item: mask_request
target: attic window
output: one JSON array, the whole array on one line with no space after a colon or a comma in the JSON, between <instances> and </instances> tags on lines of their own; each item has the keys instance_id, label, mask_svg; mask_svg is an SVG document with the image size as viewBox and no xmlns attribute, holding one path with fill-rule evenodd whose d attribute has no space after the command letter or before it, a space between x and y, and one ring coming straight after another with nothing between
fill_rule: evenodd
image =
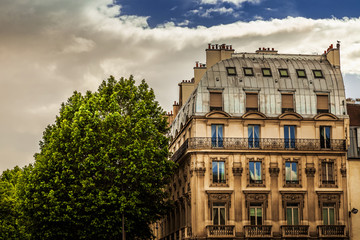
<instances>
[{"instance_id":1,"label":"attic window","mask_svg":"<svg viewBox=\"0 0 360 240\"><path fill-rule=\"evenodd\" d=\"M282 98L282 104L281 102L282 108L282 113L289 112L294 112L294 107L293 94L281 94Z\"/></svg>"},{"instance_id":2,"label":"attic window","mask_svg":"<svg viewBox=\"0 0 360 240\"><path fill-rule=\"evenodd\" d=\"M272 76L271 71L271 69L269 68L262 68L262 73L264 77L271 77Z\"/></svg>"},{"instance_id":3,"label":"attic window","mask_svg":"<svg viewBox=\"0 0 360 240\"><path fill-rule=\"evenodd\" d=\"M256 93L246 93L246 110L247 112L252 111L258 111L258 94Z\"/></svg>"},{"instance_id":4,"label":"attic window","mask_svg":"<svg viewBox=\"0 0 360 240\"><path fill-rule=\"evenodd\" d=\"M279 69L280 78L281 77L289 77L288 70L286 69Z\"/></svg>"},{"instance_id":5,"label":"attic window","mask_svg":"<svg viewBox=\"0 0 360 240\"><path fill-rule=\"evenodd\" d=\"M244 72L244 75L247 76L254 76L253 69L251 68L243 68Z\"/></svg>"},{"instance_id":6,"label":"attic window","mask_svg":"<svg viewBox=\"0 0 360 240\"><path fill-rule=\"evenodd\" d=\"M234 67L228 67L226 68L228 76L232 76L237 75L236 70L236 68Z\"/></svg>"},{"instance_id":7,"label":"attic window","mask_svg":"<svg viewBox=\"0 0 360 240\"><path fill-rule=\"evenodd\" d=\"M223 111L222 110L222 92L210 92L210 111L217 110Z\"/></svg>"},{"instance_id":8,"label":"attic window","mask_svg":"<svg viewBox=\"0 0 360 240\"><path fill-rule=\"evenodd\" d=\"M298 69L296 70L298 78L306 78L306 73L304 69Z\"/></svg>"},{"instance_id":9,"label":"attic window","mask_svg":"<svg viewBox=\"0 0 360 240\"><path fill-rule=\"evenodd\" d=\"M317 96L317 113L328 113L329 111L329 96L326 94L320 94L318 95Z\"/></svg>"},{"instance_id":10,"label":"attic window","mask_svg":"<svg viewBox=\"0 0 360 240\"><path fill-rule=\"evenodd\" d=\"M323 78L323 75L321 70L313 70L314 77L317 78Z\"/></svg>"}]
</instances>

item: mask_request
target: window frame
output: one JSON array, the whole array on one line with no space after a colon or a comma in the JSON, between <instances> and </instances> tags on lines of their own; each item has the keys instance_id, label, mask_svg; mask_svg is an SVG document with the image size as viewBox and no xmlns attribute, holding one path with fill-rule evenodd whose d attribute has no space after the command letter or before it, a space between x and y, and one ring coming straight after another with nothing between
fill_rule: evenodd
<instances>
[{"instance_id":1,"label":"window frame","mask_svg":"<svg viewBox=\"0 0 360 240\"><path fill-rule=\"evenodd\" d=\"M237 74L236 67L226 67L227 76L237 76ZM234 72L232 73L229 72L229 70L234 70Z\"/></svg>"},{"instance_id":2,"label":"window frame","mask_svg":"<svg viewBox=\"0 0 360 240\"><path fill-rule=\"evenodd\" d=\"M337 166L336 159L320 159L319 164L319 173L320 187L329 187L334 188L332 187L337 187ZM331 176L332 174L332 179L329 180L329 176L330 174L329 169L329 165L332 165L332 170ZM324 164L327 167L323 168ZM325 171L324 173L324 169L326 169ZM323 178L326 177L326 179Z\"/></svg>"},{"instance_id":3,"label":"window frame","mask_svg":"<svg viewBox=\"0 0 360 240\"><path fill-rule=\"evenodd\" d=\"M317 114L324 113L329 113L330 111L330 103L329 94L316 94L316 106ZM327 97L327 106L326 110L325 108L319 108L319 102L321 101L320 98L323 97Z\"/></svg>"},{"instance_id":4,"label":"window frame","mask_svg":"<svg viewBox=\"0 0 360 240\"><path fill-rule=\"evenodd\" d=\"M210 175L210 187L229 187L228 180L229 179L228 176L229 171L228 168L228 162L227 158L225 158L211 157L210 159L211 161L209 169ZM225 181L223 182L214 182L213 167L213 162L224 162L224 175Z\"/></svg>"},{"instance_id":5,"label":"window frame","mask_svg":"<svg viewBox=\"0 0 360 240\"><path fill-rule=\"evenodd\" d=\"M300 208L299 203L295 203L289 202L287 204L286 202L285 213L285 217L287 224L287 225L299 225L300 223ZM291 209L291 223L289 224L288 211L288 209ZM294 209L297 209L297 220L296 218L297 223L295 223Z\"/></svg>"},{"instance_id":6,"label":"window frame","mask_svg":"<svg viewBox=\"0 0 360 240\"><path fill-rule=\"evenodd\" d=\"M307 78L307 75L305 69L296 69L297 77L300 78ZM304 74L304 76L303 76L298 73L303 72Z\"/></svg>"},{"instance_id":7,"label":"window frame","mask_svg":"<svg viewBox=\"0 0 360 240\"><path fill-rule=\"evenodd\" d=\"M283 179L284 183L283 187L289 188L290 187L295 188L301 188L302 186L302 171L301 159L299 158L284 158L283 161ZM297 181L289 181L287 180L286 171L286 163L290 163L290 167L292 162L293 163L297 164Z\"/></svg>"},{"instance_id":8,"label":"window frame","mask_svg":"<svg viewBox=\"0 0 360 240\"><path fill-rule=\"evenodd\" d=\"M331 149L332 129L332 127L331 126L327 126L323 125L325 126L320 126L319 129L320 148L323 149ZM329 129L328 131L326 130ZM328 135L330 136L327 136Z\"/></svg>"},{"instance_id":9,"label":"window frame","mask_svg":"<svg viewBox=\"0 0 360 240\"><path fill-rule=\"evenodd\" d=\"M289 76L289 74L288 69L278 69L279 73L279 76L282 78L288 78ZM286 75L283 75L282 72L283 71L287 72L286 73Z\"/></svg>"},{"instance_id":10,"label":"window frame","mask_svg":"<svg viewBox=\"0 0 360 240\"><path fill-rule=\"evenodd\" d=\"M295 112L295 108L294 95L293 93L281 93L281 109L282 113L291 112ZM284 106L283 102L284 104L284 99L285 95L291 95L292 97L292 108L286 108L282 107Z\"/></svg>"},{"instance_id":11,"label":"window frame","mask_svg":"<svg viewBox=\"0 0 360 240\"><path fill-rule=\"evenodd\" d=\"M247 161L246 171L247 173L247 187L265 187L265 176L266 178L265 171L265 166L264 159L262 158L256 158L258 159L252 158L248 158ZM253 180L251 179L250 168L250 162L254 162L255 163L259 162L260 164L260 180Z\"/></svg>"},{"instance_id":12,"label":"window frame","mask_svg":"<svg viewBox=\"0 0 360 240\"><path fill-rule=\"evenodd\" d=\"M247 67L243 67L243 70L244 76L254 76L254 73L253 68ZM247 73L247 70L250 70L251 72L252 73Z\"/></svg>"},{"instance_id":13,"label":"window frame","mask_svg":"<svg viewBox=\"0 0 360 240\"><path fill-rule=\"evenodd\" d=\"M214 148L222 148L225 146L223 145L224 139L224 124L211 124L211 147ZM219 134L219 129L221 125L221 138ZM215 138L214 135L213 129L214 131L213 125L215 128Z\"/></svg>"},{"instance_id":14,"label":"window frame","mask_svg":"<svg viewBox=\"0 0 360 240\"><path fill-rule=\"evenodd\" d=\"M213 111L223 111L223 92L221 91L209 91L209 106L210 112ZM211 100L212 98L212 94L213 96L218 95L222 95L220 96L221 102L221 106L216 106L212 105L213 101Z\"/></svg>"},{"instance_id":15,"label":"window frame","mask_svg":"<svg viewBox=\"0 0 360 240\"><path fill-rule=\"evenodd\" d=\"M264 77L272 77L272 75L271 68L261 68L263 78ZM265 74L265 71L269 71L269 75Z\"/></svg>"},{"instance_id":16,"label":"window frame","mask_svg":"<svg viewBox=\"0 0 360 240\"><path fill-rule=\"evenodd\" d=\"M336 221L336 207L334 203L324 203L321 210L322 217L322 221L323 225L335 225ZM331 224L330 214L330 210L334 211L333 212L333 221ZM324 209L325 211L326 209L327 221L325 219Z\"/></svg>"},{"instance_id":17,"label":"window frame","mask_svg":"<svg viewBox=\"0 0 360 240\"><path fill-rule=\"evenodd\" d=\"M295 149L296 147L296 125L284 125L283 127L284 131L284 148L287 149ZM288 136L287 139L285 136ZM292 130L293 128L293 132Z\"/></svg>"},{"instance_id":18,"label":"window frame","mask_svg":"<svg viewBox=\"0 0 360 240\"><path fill-rule=\"evenodd\" d=\"M261 125L255 124L249 124L248 126L247 124L248 132L248 139L247 137L248 143L248 148L251 149L259 149L260 147L260 138L261 140L260 133ZM250 129L253 129L251 130L252 136L251 138L250 134ZM256 132L258 136L256 138ZM256 130L257 128L257 132Z\"/></svg>"},{"instance_id":19,"label":"window frame","mask_svg":"<svg viewBox=\"0 0 360 240\"><path fill-rule=\"evenodd\" d=\"M251 202L249 206L249 211L248 216L249 214L249 219L250 225L259 226L263 225L264 223L264 208L263 203L253 202ZM258 210L261 210L261 222L259 225L258 222ZM251 210L254 209L254 222L255 224L252 223L252 219Z\"/></svg>"},{"instance_id":20,"label":"window frame","mask_svg":"<svg viewBox=\"0 0 360 240\"><path fill-rule=\"evenodd\" d=\"M322 70L318 69L314 69L313 71L312 69L314 78L324 78L324 76ZM320 73L320 76L317 76L316 74L317 72Z\"/></svg>"},{"instance_id":21,"label":"window frame","mask_svg":"<svg viewBox=\"0 0 360 240\"><path fill-rule=\"evenodd\" d=\"M245 95L245 100L246 100L245 104L245 108L246 112L258 112L259 110L259 93L257 92L246 92ZM253 95L255 96L256 94L256 103L257 107L256 108L251 106L249 108L248 105L248 101L250 102L248 98L248 96L251 96L249 95Z\"/></svg>"},{"instance_id":22,"label":"window frame","mask_svg":"<svg viewBox=\"0 0 360 240\"><path fill-rule=\"evenodd\" d=\"M220 226L226 225L226 203L224 202L213 202L212 205L212 221L213 225ZM218 220L217 218L218 224L215 224L215 214L214 212L215 208L218 212ZM221 209L225 210L224 211L224 221L222 225L221 223Z\"/></svg>"}]
</instances>

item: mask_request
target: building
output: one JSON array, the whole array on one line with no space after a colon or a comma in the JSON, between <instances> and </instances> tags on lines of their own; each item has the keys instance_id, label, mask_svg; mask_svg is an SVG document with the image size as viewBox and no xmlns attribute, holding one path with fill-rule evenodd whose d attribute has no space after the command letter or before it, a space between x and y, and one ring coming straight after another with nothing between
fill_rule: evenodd
<instances>
[{"instance_id":1,"label":"building","mask_svg":"<svg viewBox=\"0 0 360 240\"><path fill-rule=\"evenodd\" d=\"M350 220L350 236L352 240L360 240L360 214L355 215L360 207L360 189L358 185L360 181L360 102L352 100L347 103L347 109L350 120L350 145L348 151L348 165L349 170L348 172L349 200L349 204L350 214L349 212Z\"/></svg>"},{"instance_id":2,"label":"building","mask_svg":"<svg viewBox=\"0 0 360 240\"><path fill-rule=\"evenodd\" d=\"M347 113L344 86L340 68L340 43L335 48L331 45L322 55L280 54L275 49L261 48L254 53L235 53L231 46L210 44L206 50L206 64L196 63L194 70L194 79L179 84L180 91L179 102L175 102L173 112L169 114L172 160L178 163L178 169L168 189L171 198L175 204L176 208L158 223L157 239L323 239L349 239L349 218L347 184L347 140L349 121Z\"/></svg>"}]
</instances>

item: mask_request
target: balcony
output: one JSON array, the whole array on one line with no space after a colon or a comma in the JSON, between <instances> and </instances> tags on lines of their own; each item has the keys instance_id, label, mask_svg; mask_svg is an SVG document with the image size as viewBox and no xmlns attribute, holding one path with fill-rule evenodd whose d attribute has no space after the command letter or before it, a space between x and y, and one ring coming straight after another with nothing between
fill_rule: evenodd
<instances>
[{"instance_id":1,"label":"balcony","mask_svg":"<svg viewBox=\"0 0 360 240\"><path fill-rule=\"evenodd\" d=\"M196 137L187 139L177 151L173 155L171 160L176 161L188 150L214 149L237 150L266 150L303 151L318 151L323 150L327 151L331 150L336 151L346 151L346 145L345 140L341 139L334 139L330 140L329 148L322 148L322 145L320 139L292 139L290 140L282 138L265 138L253 139L249 142L249 138L222 138L221 141L212 141L212 137Z\"/></svg>"},{"instance_id":2,"label":"balcony","mask_svg":"<svg viewBox=\"0 0 360 240\"><path fill-rule=\"evenodd\" d=\"M245 227L244 225L245 238L268 238L272 236L271 230L272 226L273 225L246 225Z\"/></svg>"},{"instance_id":3,"label":"balcony","mask_svg":"<svg viewBox=\"0 0 360 240\"><path fill-rule=\"evenodd\" d=\"M309 237L309 225L282 225L281 228L282 236L286 238L292 238L305 237Z\"/></svg>"},{"instance_id":4,"label":"balcony","mask_svg":"<svg viewBox=\"0 0 360 240\"><path fill-rule=\"evenodd\" d=\"M334 237L344 237L346 236L345 231L345 225L319 225L318 227L317 225L318 236L321 237L331 238Z\"/></svg>"},{"instance_id":5,"label":"balcony","mask_svg":"<svg viewBox=\"0 0 360 240\"><path fill-rule=\"evenodd\" d=\"M192 228L190 227L184 227L182 228L181 229L181 239L187 239L192 237Z\"/></svg>"},{"instance_id":6,"label":"balcony","mask_svg":"<svg viewBox=\"0 0 360 240\"><path fill-rule=\"evenodd\" d=\"M207 231L207 237L216 238L220 238L235 237L235 226L233 225L209 225L206 227Z\"/></svg>"}]
</instances>

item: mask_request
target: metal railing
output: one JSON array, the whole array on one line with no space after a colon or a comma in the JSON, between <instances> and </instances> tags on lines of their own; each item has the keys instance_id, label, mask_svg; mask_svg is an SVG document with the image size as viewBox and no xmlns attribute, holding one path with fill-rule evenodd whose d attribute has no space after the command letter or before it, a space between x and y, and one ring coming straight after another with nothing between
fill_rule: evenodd
<instances>
[{"instance_id":1,"label":"metal railing","mask_svg":"<svg viewBox=\"0 0 360 240\"><path fill-rule=\"evenodd\" d=\"M309 225L282 225L281 228L282 236L285 237L305 237L309 236Z\"/></svg>"},{"instance_id":2,"label":"metal railing","mask_svg":"<svg viewBox=\"0 0 360 240\"><path fill-rule=\"evenodd\" d=\"M208 225L207 227L206 225L207 231L207 236L210 237L216 237L220 238L227 237L235 237L235 226L233 225Z\"/></svg>"},{"instance_id":3,"label":"metal railing","mask_svg":"<svg viewBox=\"0 0 360 240\"><path fill-rule=\"evenodd\" d=\"M252 237L256 238L261 237L271 237L272 235L271 231L272 225L247 225L245 226L244 227L245 237L252 238Z\"/></svg>"},{"instance_id":4,"label":"metal railing","mask_svg":"<svg viewBox=\"0 0 360 240\"><path fill-rule=\"evenodd\" d=\"M192 228L190 227L184 227L182 228L181 229L181 239L184 239L192 237Z\"/></svg>"},{"instance_id":5,"label":"metal railing","mask_svg":"<svg viewBox=\"0 0 360 240\"><path fill-rule=\"evenodd\" d=\"M346 144L345 140L341 139L332 139L325 145L330 147L325 148L323 142L319 139L295 139L273 138L257 138L259 139L251 138L224 138L215 140L210 137L196 137L187 139L177 151L172 155L171 159L175 161L181 157L188 149L215 149L238 150L278 150L293 151L295 150L306 151L327 150L344 151L346 150Z\"/></svg>"},{"instance_id":6,"label":"metal railing","mask_svg":"<svg viewBox=\"0 0 360 240\"><path fill-rule=\"evenodd\" d=\"M341 237L345 236L345 225L319 225L317 226L318 236L321 237L335 237L339 236Z\"/></svg>"}]
</instances>

